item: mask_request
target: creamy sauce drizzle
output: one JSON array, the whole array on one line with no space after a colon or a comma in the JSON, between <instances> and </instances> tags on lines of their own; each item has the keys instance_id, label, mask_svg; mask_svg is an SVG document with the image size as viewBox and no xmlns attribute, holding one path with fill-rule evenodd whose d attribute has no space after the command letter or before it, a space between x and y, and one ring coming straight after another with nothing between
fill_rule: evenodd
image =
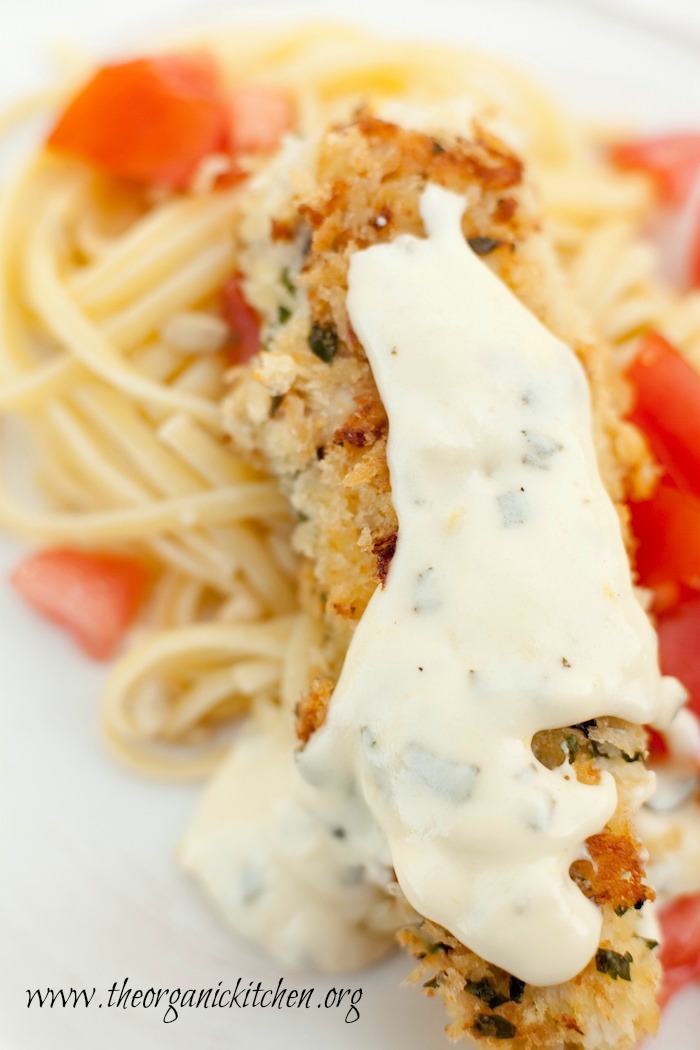
<instances>
[{"instance_id":1,"label":"creamy sauce drizzle","mask_svg":"<svg viewBox=\"0 0 700 1050\"><path fill-rule=\"evenodd\" d=\"M394 930L406 916L397 916L386 893L392 864L385 838L364 807L351 814L352 824L343 824L325 797L304 781L296 767L293 722L289 713L267 711L267 717L253 719L238 735L228 758L206 788L195 819L180 849L182 867L199 877L207 894L214 900L235 932L254 941L289 966L335 971L357 968L375 961L390 949Z\"/></svg>"},{"instance_id":2,"label":"creamy sauce drizzle","mask_svg":"<svg viewBox=\"0 0 700 1050\"><path fill-rule=\"evenodd\" d=\"M472 950L531 984L547 985L570 979L586 965L599 944L601 914L567 875L587 836L601 830L617 806L614 779L604 772L598 785L579 784L567 763L552 772L535 760L530 745L535 732L608 714L640 723L671 717L682 697L676 683L659 676L655 635L634 593L617 517L599 475L593 447L588 384L575 354L545 329L469 249L461 231L462 197L430 184L420 200L427 239L406 236L356 253L351 260L347 305L351 321L367 354L389 419L388 459L400 535L385 589L377 589L353 637L326 723L312 738L300 759L303 772L323 791L342 800L356 782L389 843L399 885L417 911L442 924Z\"/></svg>"},{"instance_id":3,"label":"creamy sauce drizzle","mask_svg":"<svg viewBox=\"0 0 700 1050\"><path fill-rule=\"evenodd\" d=\"M431 184L420 201L427 239L404 236L357 253L351 261L347 310L367 355L389 418L389 464L400 535L385 589L377 589L356 631L325 723L294 762L289 715L279 711L267 725L248 727L208 789L183 846L183 862L204 884L233 927L289 963L331 969L368 963L388 948L390 928L402 920L386 906L392 864L405 896L420 913L443 924L468 947L531 984L559 983L579 973L598 947L601 918L567 875L587 836L600 830L616 807L616 788L609 773L595 786L580 785L568 763L551 772L534 759L530 743L537 730L574 724L604 714L644 723L671 718L682 697L676 683L659 676L654 632L634 595L616 514L599 478L592 442L588 385L574 353L551 335L469 249L461 233L462 198Z\"/></svg>"}]
</instances>

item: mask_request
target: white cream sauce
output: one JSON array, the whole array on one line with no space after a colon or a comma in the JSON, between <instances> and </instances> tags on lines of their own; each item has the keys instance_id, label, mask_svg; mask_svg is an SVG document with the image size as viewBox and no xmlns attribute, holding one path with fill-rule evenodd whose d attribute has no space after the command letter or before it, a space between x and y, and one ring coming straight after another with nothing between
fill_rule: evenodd
<instances>
[{"instance_id":1,"label":"white cream sauce","mask_svg":"<svg viewBox=\"0 0 700 1050\"><path fill-rule=\"evenodd\" d=\"M679 766L689 763L697 769L700 765L700 722L694 712L688 708L682 708L677 714L663 734L667 745L672 763Z\"/></svg>"},{"instance_id":2,"label":"white cream sauce","mask_svg":"<svg viewBox=\"0 0 700 1050\"><path fill-rule=\"evenodd\" d=\"M649 852L648 873L657 894L657 902L663 903L677 896L700 893L700 724L695 714L689 709L681 709L663 734L669 751L668 757L655 766L655 789L637 818L638 829Z\"/></svg>"},{"instance_id":3,"label":"white cream sauce","mask_svg":"<svg viewBox=\"0 0 700 1050\"><path fill-rule=\"evenodd\" d=\"M427 239L405 236L357 253L351 261L347 304L351 322L366 352L389 419L388 459L400 535L385 589L377 589L355 633L325 723L300 756L301 770L325 793L342 800L358 781L367 804L387 836L399 884L415 910L442 924L469 948L531 984L546 985L568 980L584 968L599 944L601 915L569 879L569 866L583 851L585 838L601 829L617 806L614 780L604 773L598 786L579 784L567 763L552 772L535 760L530 745L535 732L607 715L644 723L672 717L683 696L677 685L659 675L655 634L635 596L616 514L600 478L593 448L588 384L576 355L543 327L467 246L461 230L462 198L431 184L420 201Z\"/></svg>"},{"instance_id":4,"label":"white cream sauce","mask_svg":"<svg viewBox=\"0 0 700 1050\"><path fill-rule=\"evenodd\" d=\"M197 877L236 933L254 941L289 966L335 971L358 968L376 960L392 947L394 930L405 918L385 893L392 866L386 840L364 807L354 817L369 824L361 830L339 823L326 798L304 781L295 765L293 722L288 712L278 711L261 720L253 718L238 736L226 761L209 783L201 799L198 813L179 850L182 866ZM358 849L358 839L367 849Z\"/></svg>"},{"instance_id":5,"label":"white cream sauce","mask_svg":"<svg viewBox=\"0 0 700 1050\"><path fill-rule=\"evenodd\" d=\"M584 839L602 828L616 807L615 781L604 772L598 785L578 784L568 763L551 772L535 760L530 745L535 732L610 714L641 723L671 718L682 697L676 683L659 676L654 632L635 597L616 515L598 474L593 447L587 381L574 353L546 330L470 250L461 233L462 198L431 184L420 201L427 238L405 237L356 253L351 262L347 310L371 364L389 419L389 464L400 535L385 589L377 589L354 635L326 721L294 763L291 730L283 712L273 726L248 728L209 788L183 846L183 864L200 878L233 927L289 963L332 969L367 963L387 949L387 929L398 919L385 909L392 864L408 902L480 954L531 984L555 984L579 973L598 947L601 916L568 877L569 864L584 852Z\"/></svg>"}]
</instances>

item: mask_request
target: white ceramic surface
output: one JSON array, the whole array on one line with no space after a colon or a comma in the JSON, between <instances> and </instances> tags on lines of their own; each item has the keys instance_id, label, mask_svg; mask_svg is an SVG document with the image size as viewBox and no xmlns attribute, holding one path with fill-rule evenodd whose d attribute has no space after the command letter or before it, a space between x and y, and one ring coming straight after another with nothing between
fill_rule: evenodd
<instances>
[{"instance_id":1,"label":"white ceramic surface","mask_svg":"<svg viewBox=\"0 0 700 1050\"><path fill-rule=\"evenodd\" d=\"M322 1047L403 1050L444 1046L440 1006L398 985L409 964L400 958L365 973L333 978L292 975L227 935L173 862L173 851L196 798L196 789L143 782L116 767L104 752L97 729L97 700L102 670L82 659L63 635L33 617L3 582L20 549L11 540L0 540L0 907L0 1050L183 1050L231 1047L294 1050ZM368 22L379 30L459 40L513 58L559 92L563 101L589 116L630 120L651 128L700 125L700 75L697 56L697 7L694 0L677 0L662 7L643 0L601 0L586 5L567 0L439 0L408 6L404 0L330 0L305 3L260 1L254 6L207 0L123 0L108 5L89 0L4 0L0 10L0 102L48 81L50 66L41 49L58 42L106 55L194 25L276 20L310 14ZM173 1023L164 1024L165 1008L107 1009L107 989L127 977L132 988L201 988L256 983L316 988L310 1009L184 1009ZM700 991L691 989L669 1008L653 1050L700 1050ZM27 988L97 988L91 1008L27 1008ZM363 989L359 1020L346 1024L347 998L340 1009L320 1005L330 988Z\"/></svg>"}]
</instances>

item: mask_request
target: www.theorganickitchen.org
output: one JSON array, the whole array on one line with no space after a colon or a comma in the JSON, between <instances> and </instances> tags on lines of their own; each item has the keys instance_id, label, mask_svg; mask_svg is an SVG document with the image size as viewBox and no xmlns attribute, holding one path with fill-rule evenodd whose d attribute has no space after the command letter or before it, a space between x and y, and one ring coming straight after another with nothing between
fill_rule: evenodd
<instances>
[{"instance_id":1,"label":"www.theorganickitchen.org","mask_svg":"<svg viewBox=\"0 0 700 1050\"><path fill-rule=\"evenodd\" d=\"M95 1001L97 989L56 988L27 989L27 1007L47 1009L82 1008L163 1009L163 1023L172 1023L178 1019L181 1010L222 1008L245 1009L308 1009L314 1006L338 1011L344 1022L350 1024L360 1019L359 1006L363 993L363 988L330 988L325 993L312 988L301 989L285 987L283 977L278 980L276 988L264 987L261 982L247 981L239 977L233 987L224 987L221 980L216 986L205 989L183 988L138 988L131 985L127 977L120 984L116 980L107 991L107 1000Z\"/></svg>"}]
</instances>

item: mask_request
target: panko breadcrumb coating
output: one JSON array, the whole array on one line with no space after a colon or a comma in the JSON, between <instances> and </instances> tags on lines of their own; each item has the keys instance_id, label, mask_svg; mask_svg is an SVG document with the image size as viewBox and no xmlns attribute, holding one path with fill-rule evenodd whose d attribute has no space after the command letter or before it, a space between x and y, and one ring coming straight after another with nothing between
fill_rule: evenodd
<instances>
[{"instance_id":1,"label":"panko breadcrumb coating","mask_svg":"<svg viewBox=\"0 0 700 1050\"><path fill-rule=\"evenodd\" d=\"M602 478L620 513L622 527L629 540L623 499L647 494L654 472L638 433L622 419L627 392L604 347L594 344L541 227L536 198L516 154L474 121L469 139L449 134L427 135L361 112L351 124L330 130L304 160L305 170L296 195L277 191L264 221L244 221L241 253L248 294L267 320L265 351L235 374L224 411L227 430L236 445L277 478L298 518L294 544L302 556L302 601L319 632L312 676L297 711L297 733L302 744L322 725L352 633L375 588L386 582L398 532L386 459L387 420L364 351L350 325L346 309L347 273L351 253L404 233L424 234L417 203L428 180L465 196L464 235L488 265L555 335L574 347L589 377L593 403L595 444ZM605 829L587 841L588 857L572 865L572 878L603 910L603 930L599 952L582 973L568 983L546 988L531 987L480 958L436 924L424 919L400 932L399 941L419 962L411 978L442 998L450 1018L449 1037L469 1035L488 1047L626 1050L657 1027L655 995L661 973L651 942L640 933L640 910L654 895L645 878L644 852L634 831L634 817L648 790L645 729L611 718L538 734L532 746L537 758L552 769L568 757L581 781L597 782L602 768L612 772L618 787L618 809ZM260 215L259 190L242 207Z\"/></svg>"}]
</instances>

